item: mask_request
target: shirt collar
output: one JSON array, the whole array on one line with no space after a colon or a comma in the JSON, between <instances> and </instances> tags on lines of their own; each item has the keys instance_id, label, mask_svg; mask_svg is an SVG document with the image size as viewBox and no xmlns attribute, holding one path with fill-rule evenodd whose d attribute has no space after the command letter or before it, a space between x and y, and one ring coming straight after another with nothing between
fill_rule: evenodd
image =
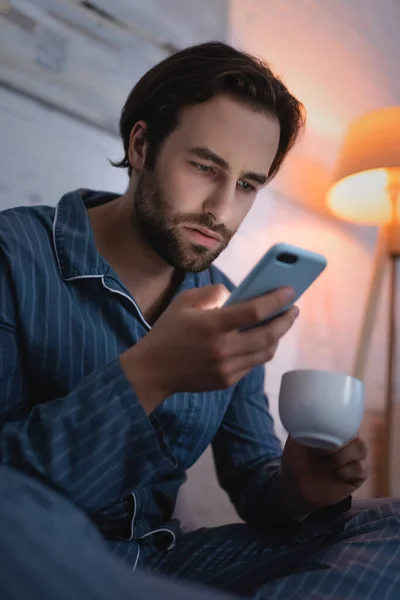
<instances>
[{"instance_id":1,"label":"shirt collar","mask_svg":"<svg viewBox=\"0 0 400 600\"><path fill-rule=\"evenodd\" d=\"M56 207L53 224L53 241L58 264L61 275L65 280L72 280L82 278L103 277L107 270L106 264L97 249L87 210L87 208L115 199L116 195L103 192L96 192L81 189L65 194L61 199Z\"/></svg>"}]
</instances>

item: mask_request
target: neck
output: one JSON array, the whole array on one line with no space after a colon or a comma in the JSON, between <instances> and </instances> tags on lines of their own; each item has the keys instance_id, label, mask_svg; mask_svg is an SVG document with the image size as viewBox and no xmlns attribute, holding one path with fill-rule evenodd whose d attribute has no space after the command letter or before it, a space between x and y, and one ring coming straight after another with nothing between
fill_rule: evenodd
<instances>
[{"instance_id":1,"label":"neck","mask_svg":"<svg viewBox=\"0 0 400 600\"><path fill-rule=\"evenodd\" d=\"M174 268L169 265L159 257L147 243L136 226L132 217L132 196L128 192L115 200L89 210L88 212L98 251L111 266L131 293L146 319L150 322L156 319L168 303L177 284L177 274Z\"/></svg>"}]
</instances>

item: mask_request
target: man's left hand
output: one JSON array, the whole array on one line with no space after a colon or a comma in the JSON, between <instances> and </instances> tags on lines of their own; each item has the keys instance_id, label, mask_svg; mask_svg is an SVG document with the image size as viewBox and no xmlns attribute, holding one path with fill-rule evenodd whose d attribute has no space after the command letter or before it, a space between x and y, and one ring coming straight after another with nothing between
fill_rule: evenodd
<instances>
[{"instance_id":1,"label":"man's left hand","mask_svg":"<svg viewBox=\"0 0 400 600\"><path fill-rule=\"evenodd\" d=\"M302 446L289 437L286 443L282 458L282 489L284 502L293 516L300 517L314 511L340 502L352 494L367 480L369 470L367 462L367 447L364 441L358 436L345 446L333 452L329 452Z\"/></svg>"}]
</instances>

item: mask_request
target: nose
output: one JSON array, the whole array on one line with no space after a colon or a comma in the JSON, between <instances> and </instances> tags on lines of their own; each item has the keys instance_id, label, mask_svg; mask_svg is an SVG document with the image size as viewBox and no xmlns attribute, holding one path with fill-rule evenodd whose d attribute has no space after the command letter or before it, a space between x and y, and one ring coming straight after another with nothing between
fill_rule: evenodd
<instances>
[{"instance_id":1,"label":"nose","mask_svg":"<svg viewBox=\"0 0 400 600\"><path fill-rule=\"evenodd\" d=\"M216 185L203 204L203 211L212 215L216 223L230 223L234 203L236 188L236 182L232 183L225 182Z\"/></svg>"}]
</instances>

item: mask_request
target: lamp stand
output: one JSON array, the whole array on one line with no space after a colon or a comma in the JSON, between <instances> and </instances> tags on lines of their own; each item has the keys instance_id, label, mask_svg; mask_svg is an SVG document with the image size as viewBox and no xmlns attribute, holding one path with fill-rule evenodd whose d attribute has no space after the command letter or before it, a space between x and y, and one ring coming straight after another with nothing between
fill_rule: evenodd
<instances>
[{"instance_id":1,"label":"lamp stand","mask_svg":"<svg viewBox=\"0 0 400 600\"><path fill-rule=\"evenodd\" d=\"M397 422L396 413L396 358L397 342L396 319L396 295L398 280L397 276L399 255L393 255L391 254L389 258L390 264L389 301L389 323L388 342L386 388L386 405L385 416L386 426L385 431L386 439L385 466L385 496L389 497L395 495L393 487L394 481L393 472L395 453L394 455L395 435Z\"/></svg>"},{"instance_id":2,"label":"lamp stand","mask_svg":"<svg viewBox=\"0 0 400 600\"><path fill-rule=\"evenodd\" d=\"M365 368L373 331L379 298L382 290L383 280L388 260L390 267L389 290L388 342L385 401L385 447L384 474L382 481L382 490L378 491L379 496L389 497L393 495L393 461L393 451L396 440L393 435L396 407L396 315L396 300L398 280L398 263L400 256L400 225L399 214L400 192L400 180L397 169L395 180L390 182L387 190L391 203L391 219L389 223L381 228L378 236L372 277L358 342L353 372L354 377L364 380Z\"/></svg>"}]
</instances>

